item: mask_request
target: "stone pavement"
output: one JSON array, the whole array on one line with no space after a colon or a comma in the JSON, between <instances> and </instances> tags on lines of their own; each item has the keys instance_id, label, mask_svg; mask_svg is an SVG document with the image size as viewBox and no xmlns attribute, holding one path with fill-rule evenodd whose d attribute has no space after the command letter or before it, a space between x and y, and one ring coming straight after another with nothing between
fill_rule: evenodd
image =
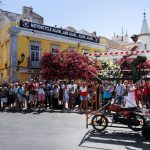
<instances>
[{"instance_id":1,"label":"stone pavement","mask_svg":"<svg viewBox=\"0 0 150 150\"><path fill-rule=\"evenodd\" d=\"M93 131L92 126L86 129L85 120L85 114L64 112L63 114L59 111L49 111L38 114L40 113L32 112L28 113L10 112L6 112L0 113L0 150L87 150L119 150L150 150L150 143L143 138L140 133L133 132L129 129L109 128L101 133L97 133Z\"/></svg>"}]
</instances>

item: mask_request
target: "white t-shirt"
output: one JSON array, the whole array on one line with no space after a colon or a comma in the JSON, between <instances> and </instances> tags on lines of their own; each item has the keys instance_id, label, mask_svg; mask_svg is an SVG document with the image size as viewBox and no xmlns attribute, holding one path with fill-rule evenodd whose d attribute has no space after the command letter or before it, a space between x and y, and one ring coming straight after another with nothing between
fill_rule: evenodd
<instances>
[{"instance_id":1,"label":"white t-shirt","mask_svg":"<svg viewBox=\"0 0 150 150\"><path fill-rule=\"evenodd\" d=\"M44 94L45 93L43 88L38 88L38 94Z\"/></svg>"},{"instance_id":2,"label":"white t-shirt","mask_svg":"<svg viewBox=\"0 0 150 150\"><path fill-rule=\"evenodd\" d=\"M143 42L139 40L135 43L135 46L137 46L136 51L140 51L145 50L145 47ZM145 53L146 52L142 53L139 53L138 56L146 56Z\"/></svg>"},{"instance_id":3,"label":"white t-shirt","mask_svg":"<svg viewBox=\"0 0 150 150\"><path fill-rule=\"evenodd\" d=\"M86 86L84 87L81 86L80 89L81 92L86 92L87 90Z\"/></svg>"},{"instance_id":4,"label":"white t-shirt","mask_svg":"<svg viewBox=\"0 0 150 150\"><path fill-rule=\"evenodd\" d=\"M70 84L70 87L69 88L71 93L74 94L75 93L77 89L77 85L75 84Z\"/></svg>"},{"instance_id":5,"label":"white t-shirt","mask_svg":"<svg viewBox=\"0 0 150 150\"><path fill-rule=\"evenodd\" d=\"M126 102L125 107L135 107L136 105L135 94L134 90L136 89L134 85L129 85L130 92L129 90L128 92L128 96L124 97L126 98Z\"/></svg>"}]
</instances>

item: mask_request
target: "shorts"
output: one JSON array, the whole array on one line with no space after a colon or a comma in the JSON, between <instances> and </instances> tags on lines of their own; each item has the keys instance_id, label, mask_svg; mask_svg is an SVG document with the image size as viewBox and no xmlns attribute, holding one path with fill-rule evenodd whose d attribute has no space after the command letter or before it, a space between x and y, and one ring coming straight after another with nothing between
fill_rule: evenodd
<instances>
[{"instance_id":1,"label":"shorts","mask_svg":"<svg viewBox=\"0 0 150 150\"><path fill-rule=\"evenodd\" d=\"M43 94L38 94L38 101L45 101L45 94L41 93Z\"/></svg>"},{"instance_id":2,"label":"shorts","mask_svg":"<svg viewBox=\"0 0 150 150\"><path fill-rule=\"evenodd\" d=\"M1 98L1 102L6 103L8 102L8 98L6 96L5 98Z\"/></svg>"},{"instance_id":3,"label":"shorts","mask_svg":"<svg viewBox=\"0 0 150 150\"><path fill-rule=\"evenodd\" d=\"M136 101L141 101L142 99L142 97L136 97Z\"/></svg>"},{"instance_id":4,"label":"shorts","mask_svg":"<svg viewBox=\"0 0 150 150\"><path fill-rule=\"evenodd\" d=\"M69 102L69 98L63 98L63 102Z\"/></svg>"},{"instance_id":5,"label":"shorts","mask_svg":"<svg viewBox=\"0 0 150 150\"><path fill-rule=\"evenodd\" d=\"M19 102L21 102L25 101L25 98L19 95L18 96Z\"/></svg>"},{"instance_id":6,"label":"shorts","mask_svg":"<svg viewBox=\"0 0 150 150\"><path fill-rule=\"evenodd\" d=\"M80 96L80 100L82 101L86 101L87 100L87 96Z\"/></svg>"},{"instance_id":7,"label":"shorts","mask_svg":"<svg viewBox=\"0 0 150 150\"><path fill-rule=\"evenodd\" d=\"M33 101L37 101L37 96L32 94L30 94L29 97L30 102Z\"/></svg>"}]
</instances>

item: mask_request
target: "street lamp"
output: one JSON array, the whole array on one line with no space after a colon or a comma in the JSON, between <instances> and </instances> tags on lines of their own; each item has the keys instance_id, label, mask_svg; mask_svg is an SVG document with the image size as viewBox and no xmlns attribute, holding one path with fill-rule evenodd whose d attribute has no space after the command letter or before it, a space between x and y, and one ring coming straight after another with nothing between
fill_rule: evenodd
<instances>
[{"instance_id":1,"label":"street lamp","mask_svg":"<svg viewBox=\"0 0 150 150\"><path fill-rule=\"evenodd\" d=\"M21 55L21 60L18 60L18 66L20 66L20 64L24 61L25 57L25 54L23 52Z\"/></svg>"}]
</instances>

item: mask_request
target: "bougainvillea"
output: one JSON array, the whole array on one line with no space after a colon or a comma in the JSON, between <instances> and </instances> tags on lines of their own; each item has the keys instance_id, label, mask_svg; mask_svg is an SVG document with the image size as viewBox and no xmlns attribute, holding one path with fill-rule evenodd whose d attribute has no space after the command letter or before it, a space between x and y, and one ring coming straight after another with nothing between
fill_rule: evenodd
<instances>
[{"instance_id":1,"label":"bougainvillea","mask_svg":"<svg viewBox=\"0 0 150 150\"><path fill-rule=\"evenodd\" d=\"M42 73L43 78L48 79L81 79L85 79L85 72L86 64L88 64L89 68L88 66L89 71L90 71L97 75L97 70L91 64L88 57L80 54L74 53L61 52L56 54L49 53L45 53L42 57L41 61L42 67L41 73ZM95 77L91 74L89 74L89 78L91 79Z\"/></svg>"}]
</instances>

